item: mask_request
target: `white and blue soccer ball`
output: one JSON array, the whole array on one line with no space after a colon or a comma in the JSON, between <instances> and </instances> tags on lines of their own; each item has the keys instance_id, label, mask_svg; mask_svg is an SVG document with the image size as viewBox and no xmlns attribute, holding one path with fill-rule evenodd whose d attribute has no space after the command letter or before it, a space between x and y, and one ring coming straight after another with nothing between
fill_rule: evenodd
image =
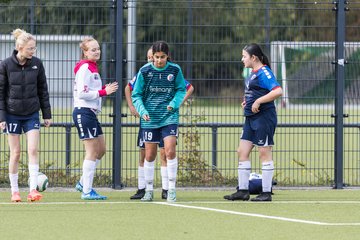
<instances>
[{"instance_id":1,"label":"white and blue soccer ball","mask_svg":"<svg viewBox=\"0 0 360 240\"><path fill-rule=\"evenodd\" d=\"M262 175L258 173L254 172L252 172L251 174L250 172L249 180L260 179L262 179Z\"/></svg>"},{"instance_id":2,"label":"white and blue soccer ball","mask_svg":"<svg viewBox=\"0 0 360 240\"><path fill-rule=\"evenodd\" d=\"M42 192L46 190L48 186L48 178L44 173L40 172L38 174L38 181L37 188L36 190L40 192ZM28 180L28 184L30 185L30 177Z\"/></svg>"}]
</instances>

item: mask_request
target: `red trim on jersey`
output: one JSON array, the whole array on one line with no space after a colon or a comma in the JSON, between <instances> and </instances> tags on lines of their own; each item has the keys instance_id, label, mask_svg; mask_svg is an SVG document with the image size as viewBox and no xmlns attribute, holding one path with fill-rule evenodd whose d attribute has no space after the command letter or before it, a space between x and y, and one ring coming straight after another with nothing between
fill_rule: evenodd
<instances>
[{"instance_id":1,"label":"red trim on jersey","mask_svg":"<svg viewBox=\"0 0 360 240\"><path fill-rule=\"evenodd\" d=\"M75 66L74 71L75 75L79 69L82 65L87 63L88 65L88 69L89 69L91 73L98 73L97 63L89 60L82 60L75 64L77 65Z\"/></svg>"},{"instance_id":2,"label":"red trim on jersey","mask_svg":"<svg viewBox=\"0 0 360 240\"><path fill-rule=\"evenodd\" d=\"M106 90L104 89L97 91L99 92L99 96L102 97L107 95Z\"/></svg>"},{"instance_id":3,"label":"red trim on jersey","mask_svg":"<svg viewBox=\"0 0 360 240\"><path fill-rule=\"evenodd\" d=\"M256 70L252 70L253 73L255 73L259 71L259 70L263 67L268 65L263 65L263 66Z\"/></svg>"},{"instance_id":4,"label":"red trim on jersey","mask_svg":"<svg viewBox=\"0 0 360 240\"><path fill-rule=\"evenodd\" d=\"M129 82L128 84L130 91L133 91L133 87L132 86Z\"/></svg>"},{"instance_id":5,"label":"red trim on jersey","mask_svg":"<svg viewBox=\"0 0 360 240\"><path fill-rule=\"evenodd\" d=\"M192 86L193 85L189 83L187 87L186 86L186 91L188 91Z\"/></svg>"}]
</instances>

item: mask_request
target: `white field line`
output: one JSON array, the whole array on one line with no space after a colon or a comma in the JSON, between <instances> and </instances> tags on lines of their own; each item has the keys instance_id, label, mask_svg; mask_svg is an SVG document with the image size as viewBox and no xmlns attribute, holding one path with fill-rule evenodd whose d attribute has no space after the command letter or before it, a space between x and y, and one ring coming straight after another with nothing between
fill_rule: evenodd
<instances>
[{"instance_id":1,"label":"white field line","mask_svg":"<svg viewBox=\"0 0 360 240\"><path fill-rule=\"evenodd\" d=\"M322 201L315 201L317 200L309 201L305 200L303 201L273 201L270 203L265 203L266 204L360 204L360 200L358 201L351 201L353 200L345 201L338 201L334 200ZM240 203L249 204L264 204L264 203L258 202L253 202L249 203L236 201L188 201L184 202L178 201L175 203L194 204L242 204Z\"/></svg>"},{"instance_id":2,"label":"white field line","mask_svg":"<svg viewBox=\"0 0 360 240\"><path fill-rule=\"evenodd\" d=\"M135 201L136 202L122 202L100 201L87 201L85 202L22 202L18 203L6 202L0 202L0 205L17 205L28 206L51 205L88 205L101 204L105 205L110 204L153 204L169 206L173 207L194 209L208 211L230 214L237 215L262 218L290 222L294 222L307 224L329 226L360 226L360 222L350 223L331 223L305 220L275 216L271 216L267 215L251 213L239 212L205 207L186 205L182 205L185 204L220 204L218 203L227 204L234 204L234 202L222 201L215 202L199 201L182 202L184 204L177 203L157 202L149 202L147 203ZM271 202L271 204L277 203L278 204L291 204L295 203L310 204L318 203L327 204L336 204L343 203L359 204L360 201L278 201L274 202ZM256 204L262 204L260 203L253 203Z\"/></svg>"},{"instance_id":3,"label":"white field line","mask_svg":"<svg viewBox=\"0 0 360 240\"><path fill-rule=\"evenodd\" d=\"M185 205L172 203L158 202L154 202L154 204L157 204L170 206L174 207L185 208L201 210L216 212L238 215L268 219L278 220L281 221L292 222L308 224L316 225L335 226L360 226L360 223L328 223L324 222L312 221L298 219L282 217L275 216L271 216L260 214L249 213L232 211L213 208L194 206Z\"/></svg>"},{"instance_id":4,"label":"white field line","mask_svg":"<svg viewBox=\"0 0 360 240\"><path fill-rule=\"evenodd\" d=\"M130 201L132 202L126 201L92 201L70 202L28 202L25 201L16 203L10 202L0 202L0 205L75 205L98 204L141 204L157 203L159 204L166 203L168 202L161 201L157 202L157 201L152 202ZM264 204L360 204L360 201L337 201L333 200L325 201L308 201L274 201ZM177 201L176 204L242 204L240 203L247 204L263 204L265 203L255 202L250 203L248 202L226 201Z\"/></svg>"}]
</instances>

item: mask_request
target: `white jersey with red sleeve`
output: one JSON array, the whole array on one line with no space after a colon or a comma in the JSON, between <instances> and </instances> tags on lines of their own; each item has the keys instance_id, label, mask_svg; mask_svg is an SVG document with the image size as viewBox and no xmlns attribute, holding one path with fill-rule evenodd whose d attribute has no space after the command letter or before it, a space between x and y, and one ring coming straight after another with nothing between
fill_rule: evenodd
<instances>
[{"instance_id":1,"label":"white jersey with red sleeve","mask_svg":"<svg viewBox=\"0 0 360 240\"><path fill-rule=\"evenodd\" d=\"M97 112L101 112L101 97L106 95L106 91L102 88L102 82L97 66L96 62L94 62L87 60L82 60L76 64L74 69L75 77L73 93L74 101L74 107L84 107L89 108Z\"/></svg>"}]
</instances>

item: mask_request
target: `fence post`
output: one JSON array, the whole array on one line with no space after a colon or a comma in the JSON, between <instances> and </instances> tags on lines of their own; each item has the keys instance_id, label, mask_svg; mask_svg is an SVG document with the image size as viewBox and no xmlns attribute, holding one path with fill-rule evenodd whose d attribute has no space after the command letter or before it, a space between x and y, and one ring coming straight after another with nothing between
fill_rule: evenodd
<instances>
[{"instance_id":1,"label":"fence post","mask_svg":"<svg viewBox=\"0 0 360 240\"><path fill-rule=\"evenodd\" d=\"M122 119L121 114L122 95L123 65L123 56L122 52L123 42L122 35L123 37L123 1L121 0L117 1L113 0L115 5L116 14L115 15L115 37L114 35L115 43L115 62L116 66L115 71L115 78L119 85L119 90L116 92L113 110L114 114L113 123L114 127L113 138L113 155L112 178L112 187L115 189L119 189L123 188L121 181L121 130Z\"/></svg>"},{"instance_id":2,"label":"fence post","mask_svg":"<svg viewBox=\"0 0 360 240\"><path fill-rule=\"evenodd\" d=\"M69 124L65 124L65 134L66 154L66 175L69 176L70 174L70 169L69 167L71 163L71 126L72 128L71 123L67 123Z\"/></svg>"},{"instance_id":3,"label":"fence post","mask_svg":"<svg viewBox=\"0 0 360 240\"><path fill-rule=\"evenodd\" d=\"M30 0L29 13L30 17L29 15L30 21L30 32L31 34L35 34L35 30L34 25L35 27L35 2L34 0Z\"/></svg>"},{"instance_id":4,"label":"fence post","mask_svg":"<svg viewBox=\"0 0 360 240\"><path fill-rule=\"evenodd\" d=\"M336 60L335 65L336 79L335 90L336 94L335 101L335 152L335 156L334 177L335 175L334 184L334 189L343 189L343 128L343 120L344 116L343 109L343 104L345 75L344 66L345 62L344 57L345 33L345 0L338 0L340 1L334 2L335 6L333 9L336 13L336 29L335 56Z\"/></svg>"},{"instance_id":5,"label":"fence post","mask_svg":"<svg viewBox=\"0 0 360 240\"><path fill-rule=\"evenodd\" d=\"M213 126L212 129L212 168L213 170L217 168L217 134L218 126Z\"/></svg>"}]
</instances>

